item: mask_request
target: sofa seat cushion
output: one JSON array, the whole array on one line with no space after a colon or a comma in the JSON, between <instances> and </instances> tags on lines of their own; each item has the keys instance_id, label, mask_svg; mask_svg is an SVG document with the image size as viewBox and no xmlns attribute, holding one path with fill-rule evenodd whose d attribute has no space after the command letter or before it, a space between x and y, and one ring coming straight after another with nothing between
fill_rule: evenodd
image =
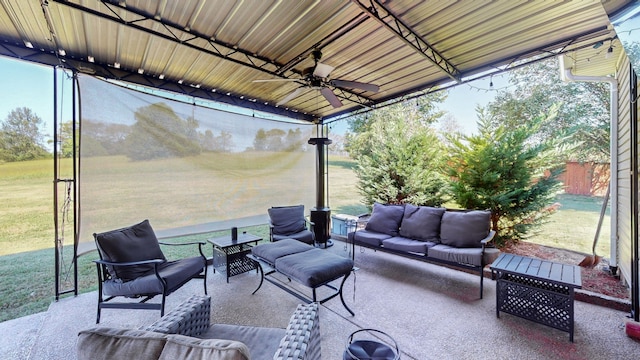
<instances>
[{"instance_id":1,"label":"sofa seat cushion","mask_svg":"<svg viewBox=\"0 0 640 360\"><path fill-rule=\"evenodd\" d=\"M428 249L428 256L434 258L452 262L477 266L481 266L482 256L482 248L458 248L441 244L439 244Z\"/></svg>"},{"instance_id":2,"label":"sofa seat cushion","mask_svg":"<svg viewBox=\"0 0 640 360\"><path fill-rule=\"evenodd\" d=\"M418 240L435 242L439 242L440 232L440 226L442 217L445 212L445 208L439 208L424 206L417 206L409 204L406 204L404 210L404 215L401 224L399 234L403 237Z\"/></svg>"},{"instance_id":3,"label":"sofa seat cushion","mask_svg":"<svg viewBox=\"0 0 640 360\"><path fill-rule=\"evenodd\" d=\"M490 223L491 211L482 211L474 210L472 211L446 211L442 216L440 240L442 244L460 248L470 248L474 247L478 248L482 247L481 241L487 237L490 231Z\"/></svg>"},{"instance_id":4,"label":"sofa seat cushion","mask_svg":"<svg viewBox=\"0 0 640 360\"><path fill-rule=\"evenodd\" d=\"M436 245L436 243L416 240L397 236L389 238L382 241L384 248L389 249L400 251L416 253L426 255L428 247L432 247Z\"/></svg>"},{"instance_id":5,"label":"sofa seat cushion","mask_svg":"<svg viewBox=\"0 0 640 360\"><path fill-rule=\"evenodd\" d=\"M252 254L260 258L273 265L278 258L289 255L314 249L314 247L310 245L294 239L284 239L276 242L260 244L252 248Z\"/></svg>"},{"instance_id":6,"label":"sofa seat cushion","mask_svg":"<svg viewBox=\"0 0 640 360\"><path fill-rule=\"evenodd\" d=\"M386 205L375 203L374 204L371 216L365 227L366 230L385 234L392 236L398 236L400 226L404 212L404 205Z\"/></svg>"},{"instance_id":7,"label":"sofa seat cushion","mask_svg":"<svg viewBox=\"0 0 640 360\"><path fill-rule=\"evenodd\" d=\"M351 259L327 252L319 248L315 248L308 251L298 253L278 258L275 262L275 266L278 271L284 275L308 287L315 288L330 281L334 280L349 273L353 267L353 262Z\"/></svg>"},{"instance_id":8,"label":"sofa seat cushion","mask_svg":"<svg viewBox=\"0 0 640 360\"><path fill-rule=\"evenodd\" d=\"M353 239L356 244L360 243L373 246L378 247L382 245L383 240L390 238L392 237L386 234L365 230L360 230L353 233Z\"/></svg>"},{"instance_id":9,"label":"sofa seat cushion","mask_svg":"<svg viewBox=\"0 0 640 360\"><path fill-rule=\"evenodd\" d=\"M97 360L125 359L148 360L153 360L158 359L166 343L166 335L149 331L129 329L101 327L95 327L90 329L84 330L79 332L77 342L77 359L82 360L88 359Z\"/></svg>"},{"instance_id":10,"label":"sofa seat cushion","mask_svg":"<svg viewBox=\"0 0 640 360\"><path fill-rule=\"evenodd\" d=\"M205 339L209 338L233 340L238 341L244 344L248 347L250 355L250 359L255 360L272 360L277 350L281 340L285 335L285 329L244 326L221 324L212 324L206 332L202 333L198 337Z\"/></svg>"},{"instance_id":11,"label":"sofa seat cushion","mask_svg":"<svg viewBox=\"0 0 640 360\"><path fill-rule=\"evenodd\" d=\"M153 269L144 275L134 280L123 282L119 279L108 280L103 283L103 294L109 296L125 296L133 294L161 294L163 291L161 284L158 280ZM199 256L197 257L187 258L174 261L169 261L162 264L158 265L158 271L160 275L166 282L169 293L181 286L185 278L190 278L202 272L205 265L205 260ZM185 276L189 273L189 277Z\"/></svg>"},{"instance_id":12,"label":"sofa seat cushion","mask_svg":"<svg viewBox=\"0 0 640 360\"><path fill-rule=\"evenodd\" d=\"M200 360L204 359L227 360L247 360L251 359L249 351L246 345L238 341L222 339L201 339L180 335L167 335L167 341L163 350L158 360L173 360L177 359L186 360ZM136 357L129 357L132 359L139 359Z\"/></svg>"}]
</instances>

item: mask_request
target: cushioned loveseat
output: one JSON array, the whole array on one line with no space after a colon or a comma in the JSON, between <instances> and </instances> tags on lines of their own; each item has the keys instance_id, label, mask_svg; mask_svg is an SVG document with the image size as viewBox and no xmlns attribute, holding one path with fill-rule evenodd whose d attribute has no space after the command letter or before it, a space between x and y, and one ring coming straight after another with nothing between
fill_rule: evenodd
<instances>
[{"instance_id":1,"label":"cushioned loveseat","mask_svg":"<svg viewBox=\"0 0 640 360\"><path fill-rule=\"evenodd\" d=\"M483 268L497 258L499 251L490 244L496 232L490 230L490 212L474 210L455 210L407 204L403 205L386 205L375 203L371 215L364 228L348 233L348 239L352 244L405 256L425 261L440 263L467 269L478 271L480 275L480 299L483 292Z\"/></svg>"},{"instance_id":2,"label":"cushioned loveseat","mask_svg":"<svg viewBox=\"0 0 640 360\"><path fill-rule=\"evenodd\" d=\"M194 295L153 324L143 329L135 329L96 327L81 331L78 336L77 347L77 360L123 359L148 360L157 359L176 360L180 359L243 360L300 359L317 360L321 358L318 307L317 303L299 305L292 316L286 329L219 324L210 325L210 297Z\"/></svg>"}]
</instances>

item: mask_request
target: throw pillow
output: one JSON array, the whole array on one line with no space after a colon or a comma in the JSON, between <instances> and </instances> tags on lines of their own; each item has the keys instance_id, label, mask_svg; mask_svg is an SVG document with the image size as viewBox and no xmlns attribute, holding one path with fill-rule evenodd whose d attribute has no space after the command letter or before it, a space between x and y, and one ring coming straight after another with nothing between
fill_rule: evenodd
<instances>
[{"instance_id":1,"label":"throw pillow","mask_svg":"<svg viewBox=\"0 0 640 360\"><path fill-rule=\"evenodd\" d=\"M238 341L221 339L201 339L179 335L168 335L166 344L158 360L172 360L176 359L193 360L209 359L226 360L246 360L250 359L250 355L249 350L246 345Z\"/></svg>"},{"instance_id":2,"label":"throw pillow","mask_svg":"<svg viewBox=\"0 0 640 360\"><path fill-rule=\"evenodd\" d=\"M115 262L131 262L157 259L166 260L153 230L148 220L145 220L140 223L124 228L101 233L94 234L97 247L103 260ZM143 265L119 267L108 267L108 271L112 277L121 279L127 281L135 279L154 269L154 264Z\"/></svg>"},{"instance_id":3,"label":"throw pillow","mask_svg":"<svg viewBox=\"0 0 640 360\"><path fill-rule=\"evenodd\" d=\"M166 335L149 331L119 328L95 327L90 329L79 331L76 347L76 356L78 360L98 360L125 359L134 358L137 360L155 360L160 356L166 343Z\"/></svg>"},{"instance_id":4,"label":"throw pillow","mask_svg":"<svg viewBox=\"0 0 640 360\"><path fill-rule=\"evenodd\" d=\"M371 216L365 227L365 230L386 234L392 236L397 236L399 233L399 228L404 212L404 205L386 205L375 203L374 204Z\"/></svg>"},{"instance_id":5,"label":"throw pillow","mask_svg":"<svg viewBox=\"0 0 640 360\"><path fill-rule=\"evenodd\" d=\"M474 210L469 212L447 211L442 216L440 239L441 243L447 245L460 248L477 247L482 247L480 241L488 236L490 229L490 221L491 211L482 211Z\"/></svg>"},{"instance_id":6,"label":"throw pillow","mask_svg":"<svg viewBox=\"0 0 640 360\"><path fill-rule=\"evenodd\" d=\"M445 208L439 208L424 206L417 206L406 203L399 233L402 237L418 240L439 242L440 230L440 226L442 217L445 212Z\"/></svg>"},{"instance_id":7,"label":"throw pillow","mask_svg":"<svg viewBox=\"0 0 640 360\"><path fill-rule=\"evenodd\" d=\"M304 205L298 205L296 206L274 207L268 209L268 212L274 233L282 235L291 235L302 231L306 229L304 215Z\"/></svg>"}]
</instances>

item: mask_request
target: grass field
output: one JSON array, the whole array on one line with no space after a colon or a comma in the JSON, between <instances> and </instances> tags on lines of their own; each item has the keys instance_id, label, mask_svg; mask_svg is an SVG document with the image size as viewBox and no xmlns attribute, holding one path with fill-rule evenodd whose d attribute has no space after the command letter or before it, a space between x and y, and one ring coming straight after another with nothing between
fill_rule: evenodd
<instances>
[{"instance_id":1,"label":"grass field","mask_svg":"<svg viewBox=\"0 0 640 360\"><path fill-rule=\"evenodd\" d=\"M54 271L53 184L53 165L51 160L0 164L0 203L4 205L0 213L0 275L0 321L11 319L46 310L54 297ZM601 205L601 198L562 195L556 200L561 204L560 208L530 241L541 244L590 253ZM362 214L369 210L360 203L360 197L355 186L354 162L347 158L329 157L329 204L333 214ZM95 252L79 257L78 269L79 275L79 292L87 292L97 289L96 270L92 261L96 256ZM597 253L609 257L609 216L604 221ZM164 249L170 259L196 253L196 249L179 249L169 247ZM206 239L225 232L195 235L171 240L176 242ZM265 226L243 229L267 238L269 229ZM72 250L66 245L63 256L63 268L69 268ZM69 163L62 163L61 174L69 170ZM72 275L68 274L67 283L72 285ZM212 248L208 246L204 249L210 252ZM63 285L63 291L71 285Z\"/></svg>"}]
</instances>

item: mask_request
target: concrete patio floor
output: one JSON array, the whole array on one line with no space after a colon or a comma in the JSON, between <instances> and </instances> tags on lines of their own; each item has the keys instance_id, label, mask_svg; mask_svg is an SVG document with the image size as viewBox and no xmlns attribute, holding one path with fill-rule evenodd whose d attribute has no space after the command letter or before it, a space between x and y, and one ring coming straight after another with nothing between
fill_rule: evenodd
<instances>
[{"instance_id":1,"label":"concrete patio floor","mask_svg":"<svg viewBox=\"0 0 640 360\"><path fill-rule=\"evenodd\" d=\"M485 278L484 299L479 299L479 276L456 270L369 250L356 249L356 265L360 269L345 282L345 301L357 314L351 317L337 297L321 305L320 316L323 360L341 359L349 335L360 328L373 328L386 332L398 342L402 359L634 359L640 358L640 343L626 336L624 325L629 313L579 301L575 302L575 342L571 343L567 333L503 313L496 318L495 282ZM96 291L52 302L49 311L0 323L0 359L75 359L75 344L78 331L94 326L97 297ZM260 282L258 274L252 271L231 278L228 284L223 273L210 274L207 286L212 299L212 322L284 328L300 300L267 282L255 295L250 295ZM103 310L101 326L136 327L149 324L159 318L159 311L121 310ZM203 294L202 281L194 280L168 298L166 307L169 311L194 293ZM339 240L328 250L349 257L348 248Z\"/></svg>"}]
</instances>

